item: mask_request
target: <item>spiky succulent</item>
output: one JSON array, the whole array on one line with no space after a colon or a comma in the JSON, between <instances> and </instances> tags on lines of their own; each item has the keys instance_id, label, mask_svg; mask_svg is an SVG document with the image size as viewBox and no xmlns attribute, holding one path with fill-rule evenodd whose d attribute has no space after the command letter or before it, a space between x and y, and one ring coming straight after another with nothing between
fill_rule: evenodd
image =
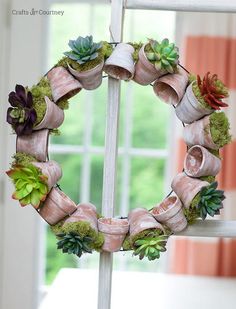
<instances>
[{"instance_id":1,"label":"spiky succulent","mask_svg":"<svg viewBox=\"0 0 236 309\"><path fill-rule=\"evenodd\" d=\"M133 254L136 256L138 255L140 260L141 260L145 257L147 257L149 261L157 259L160 257L160 253L166 251L166 245L168 237L167 235L163 235L152 237L154 236L150 233L146 238L136 240L134 244L135 249Z\"/></svg>"},{"instance_id":2,"label":"spiky succulent","mask_svg":"<svg viewBox=\"0 0 236 309\"><path fill-rule=\"evenodd\" d=\"M59 240L57 243L57 249L62 249L62 253L74 254L78 256L79 257L81 257L83 253L92 253L92 249L90 245L92 242L92 238L87 236L82 237L78 234L74 232L70 232L68 233L62 233L55 235L57 236Z\"/></svg>"},{"instance_id":3,"label":"spiky succulent","mask_svg":"<svg viewBox=\"0 0 236 309\"><path fill-rule=\"evenodd\" d=\"M225 192L221 190L217 190L218 182L214 182L209 185L210 186L204 187L202 188L200 192L200 200L197 206L197 208L199 211L201 218L204 220L208 214L213 217L215 214L219 214L220 209L224 208L223 207L223 203L222 202L225 198L224 193Z\"/></svg>"},{"instance_id":4,"label":"spiky succulent","mask_svg":"<svg viewBox=\"0 0 236 309\"><path fill-rule=\"evenodd\" d=\"M207 72L203 78L202 80L198 74L197 77L197 84L200 91L201 96L202 96L207 104L212 108L216 110L218 110L222 107L226 107L229 105L221 100L227 97L228 97L228 91L224 84L218 78L217 74L210 75L210 72Z\"/></svg>"},{"instance_id":5,"label":"spiky succulent","mask_svg":"<svg viewBox=\"0 0 236 309\"><path fill-rule=\"evenodd\" d=\"M36 122L37 116L36 112L33 106L33 97L31 92L21 85L15 85L15 91L10 92L8 100L12 107L9 107L7 111L7 122L12 125L13 128L17 135L30 134L32 133L34 123Z\"/></svg>"},{"instance_id":6,"label":"spiky succulent","mask_svg":"<svg viewBox=\"0 0 236 309\"><path fill-rule=\"evenodd\" d=\"M96 59L98 56L98 50L102 48L102 43L95 43L93 42L93 38L92 36L88 36L84 37L79 36L76 40L70 40L68 44L71 49L71 51L63 53L65 55L71 59L74 60L80 64L83 64L89 61Z\"/></svg>"},{"instance_id":7,"label":"spiky succulent","mask_svg":"<svg viewBox=\"0 0 236 309\"><path fill-rule=\"evenodd\" d=\"M13 199L19 200L21 206L25 206L29 204L36 208L38 208L41 202L45 200L48 192L47 176L43 175L39 169L31 164L26 167L22 165L14 165L11 170L7 171L7 175L11 178L15 186L15 191L12 196Z\"/></svg>"},{"instance_id":8,"label":"spiky succulent","mask_svg":"<svg viewBox=\"0 0 236 309\"><path fill-rule=\"evenodd\" d=\"M174 43L169 43L169 39L163 39L160 44L157 40L149 39L150 49L150 51L146 52L146 55L149 61L151 61L155 66L157 70L162 70L170 73L174 73L176 71L179 57L179 53L178 49L175 45Z\"/></svg>"}]
</instances>

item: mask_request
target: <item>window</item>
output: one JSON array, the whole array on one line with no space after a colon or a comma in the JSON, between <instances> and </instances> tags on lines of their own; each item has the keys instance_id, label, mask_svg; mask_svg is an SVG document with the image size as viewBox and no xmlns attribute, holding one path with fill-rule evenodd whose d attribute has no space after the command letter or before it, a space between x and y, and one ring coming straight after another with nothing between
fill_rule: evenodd
<instances>
[{"instance_id":1,"label":"window","mask_svg":"<svg viewBox=\"0 0 236 309\"><path fill-rule=\"evenodd\" d=\"M118 168L116 207L116 215L126 215L130 209L140 206L151 208L154 204L162 199L166 193L166 167L168 163L168 140L170 117L170 107L160 102L153 92L151 86L143 87L132 82L128 83L122 81ZM51 150L50 158L54 159L60 163L64 174L60 184L64 192L77 202L82 201L91 201L101 210L105 123L107 92L107 79L104 78L102 86L98 89L91 92L82 90L77 96L70 100L70 108L66 112L66 120L60 129L63 135L51 138ZM110 5L101 4L77 4L53 3L52 9L65 10L64 17L50 17L49 54L48 68L53 65L67 49L67 43L69 39L82 35L93 34L95 40L109 40ZM124 41L145 41L146 35L157 38L167 37L174 40L175 20L175 13L166 12L136 11L127 11L125 16L124 35ZM46 283L50 284L61 267L98 267L98 255L86 256L79 260L67 255L63 255L56 250L56 240L53 234L48 230L47 241ZM162 268L162 263L138 263L127 254L125 260L121 253L115 255L114 269L155 271ZM149 23L145 23L148 17Z\"/></svg>"}]
</instances>

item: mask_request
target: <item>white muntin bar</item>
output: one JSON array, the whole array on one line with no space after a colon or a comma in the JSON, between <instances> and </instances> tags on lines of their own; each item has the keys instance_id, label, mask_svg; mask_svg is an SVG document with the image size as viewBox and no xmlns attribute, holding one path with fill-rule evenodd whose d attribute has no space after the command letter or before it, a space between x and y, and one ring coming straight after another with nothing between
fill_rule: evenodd
<instances>
[{"instance_id":1,"label":"white muntin bar","mask_svg":"<svg viewBox=\"0 0 236 309\"><path fill-rule=\"evenodd\" d=\"M108 80L108 97L106 121L105 146L104 171L103 174L103 186L102 209L102 213L104 216L111 217L114 215L115 201L116 173L117 168L118 142L119 114L120 106L120 81L110 78ZM112 253L100 253L99 274L98 306L98 309L110 309L111 297L112 270L113 258ZM123 0L111 0L111 23L110 25L111 41L116 42L120 42L122 39L123 17Z\"/></svg>"},{"instance_id":2,"label":"white muntin bar","mask_svg":"<svg viewBox=\"0 0 236 309\"><path fill-rule=\"evenodd\" d=\"M199 220L193 225L189 225L186 230L183 231L174 235L179 236L186 236L205 237L215 237L232 238L236 238L236 221L211 220L207 220L203 221Z\"/></svg>"},{"instance_id":3,"label":"white muntin bar","mask_svg":"<svg viewBox=\"0 0 236 309\"><path fill-rule=\"evenodd\" d=\"M232 13L236 13L236 0L223 0L225 1L219 0L127 0L125 4L125 8L132 9L136 9L159 10L181 11L204 12L211 12Z\"/></svg>"}]
</instances>

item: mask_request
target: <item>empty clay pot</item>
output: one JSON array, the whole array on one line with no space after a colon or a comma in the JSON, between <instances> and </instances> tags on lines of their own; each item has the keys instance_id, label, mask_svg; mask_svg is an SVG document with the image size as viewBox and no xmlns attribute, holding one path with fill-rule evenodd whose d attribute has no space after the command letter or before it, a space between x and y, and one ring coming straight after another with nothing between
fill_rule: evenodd
<instances>
[{"instance_id":1,"label":"empty clay pot","mask_svg":"<svg viewBox=\"0 0 236 309\"><path fill-rule=\"evenodd\" d=\"M158 229L164 232L164 229L161 224L156 221L154 217L150 214L148 210L144 208L136 208L131 211L128 215L128 219L130 226L130 236L132 237L141 232L148 229Z\"/></svg>"},{"instance_id":2,"label":"empty clay pot","mask_svg":"<svg viewBox=\"0 0 236 309\"><path fill-rule=\"evenodd\" d=\"M215 111L209 107L209 108L204 107L198 100L193 92L192 87L193 83L191 83L187 88L187 89L184 96L178 105L176 106L175 111L178 118L183 122L187 124L189 124L203 117L203 116L211 114L211 113Z\"/></svg>"},{"instance_id":3,"label":"empty clay pot","mask_svg":"<svg viewBox=\"0 0 236 309\"><path fill-rule=\"evenodd\" d=\"M48 177L47 182L49 191L54 185L55 185L62 176L62 171L60 166L56 161L52 160L45 162L32 162L32 164L41 170L42 174Z\"/></svg>"},{"instance_id":4,"label":"empty clay pot","mask_svg":"<svg viewBox=\"0 0 236 309\"><path fill-rule=\"evenodd\" d=\"M158 72L155 67L147 58L144 50L146 45L143 45L141 49L139 51L139 58L136 64L135 65L135 74L133 80L139 84L143 85L147 85L153 82L154 81L164 73L162 72Z\"/></svg>"},{"instance_id":5,"label":"empty clay pot","mask_svg":"<svg viewBox=\"0 0 236 309\"><path fill-rule=\"evenodd\" d=\"M70 199L67 195L57 188L52 188L46 199L43 204L38 211L40 215L48 224L53 225L57 224L61 220L75 212L77 208L76 204Z\"/></svg>"},{"instance_id":6,"label":"empty clay pot","mask_svg":"<svg viewBox=\"0 0 236 309\"><path fill-rule=\"evenodd\" d=\"M191 124L184 127L183 134L183 138L185 142L188 146L199 145L212 149L217 149L219 148L213 141L210 130L210 116L205 116L205 117Z\"/></svg>"},{"instance_id":7,"label":"empty clay pot","mask_svg":"<svg viewBox=\"0 0 236 309\"><path fill-rule=\"evenodd\" d=\"M163 223L168 227L174 232L179 232L185 229L187 225L187 221L183 212L181 200L176 196L171 196L165 199L159 204L152 209L151 213L155 218L157 221Z\"/></svg>"},{"instance_id":8,"label":"empty clay pot","mask_svg":"<svg viewBox=\"0 0 236 309\"><path fill-rule=\"evenodd\" d=\"M45 162L47 160L48 154L48 147L49 131L48 129L45 129L41 130L32 132L30 135L25 135L17 136L16 143L16 152L19 152L27 154L32 156L36 158L37 160Z\"/></svg>"},{"instance_id":9,"label":"empty clay pot","mask_svg":"<svg viewBox=\"0 0 236 309\"><path fill-rule=\"evenodd\" d=\"M198 194L201 189L202 188L210 185L209 183L196 178L192 178L188 176L184 173L178 173L174 178L171 184L171 186L173 190L179 198L183 204L184 208L189 208L192 201L194 197Z\"/></svg>"},{"instance_id":10,"label":"empty clay pot","mask_svg":"<svg viewBox=\"0 0 236 309\"><path fill-rule=\"evenodd\" d=\"M75 70L68 64L68 68L71 74L81 83L83 88L87 90L92 90L97 88L101 85L102 81L102 73L104 62L103 60L100 64L93 68L89 70L80 72Z\"/></svg>"},{"instance_id":11,"label":"empty clay pot","mask_svg":"<svg viewBox=\"0 0 236 309\"><path fill-rule=\"evenodd\" d=\"M45 97L46 107L46 111L44 117L41 122L34 127L33 130L40 130L45 128L50 129L58 128L63 122L64 120L64 111L61 109L53 102L46 96Z\"/></svg>"},{"instance_id":12,"label":"empty clay pot","mask_svg":"<svg viewBox=\"0 0 236 309\"><path fill-rule=\"evenodd\" d=\"M89 203L82 203L78 205L76 210L71 216L66 219L64 223L85 221L88 222L93 230L98 231L97 224L97 213L96 208L93 204Z\"/></svg>"},{"instance_id":13,"label":"empty clay pot","mask_svg":"<svg viewBox=\"0 0 236 309\"><path fill-rule=\"evenodd\" d=\"M82 89L82 85L79 82L79 81L74 78L65 68L60 66L61 67L56 67L49 71L47 75L48 79L49 79L50 85L52 92L53 100L56 102L60 100L61 99L68 99L72 97L76 94Z\"/></svg>"},{"instance_id":14,"label":"empty clay pot","mask_svg":"<svg viewBox=\"0 0 236 309\"><path fill-rule=\"evenodd\" d=\"M98 227L100 232L104 233L104 243L102 249L103 251L110 252L114 252L119 251L121 247L126 235L128 232L129 228L129 224L127 219L107 218L102 218L98 219Z\"/></svg>"},{"instance_id":15,"label":"empty clay pot","mask_svg":"<svg viewBox=\"0 0 236 309\"><path fill-rule=\"evenodd\" d=\"M177 105L180 102L184 95L188 84L188 74L184 69L179 66L178 67L178 72L173 74L168 74L161 77L157 80L155 82L153 86L153 89L156 95L167 104Z\"/></svg>"},{"instance_id":16,"label":"empty clay pot","mask_svg":"<svg viewBox=\"0 0 236 309\"><path fill-rule=\"evenodd\" d=\"M124 43L119 43L114 49L111 55L106 61L103 70L110 76L116 79L125 80L129 80L133 78L134 72L135 70L134 65L134 61L132 55L134 51L134 49L131 45Z\"/></svg>"},{"instance_id":17,"label":"empty clay pot","mask_svg":"<svg viewBox=\"0 0 236 309\"><path fill-rule=\"evenodd\" d=\"M214 155L210 153L207 149L199 145L195 145L189 149L185 157L184 164L184 170L187 175L193 177L210 176L208 175L215 176L219 173L221 166L221 160Z\"/></svg>"}]
</instances>

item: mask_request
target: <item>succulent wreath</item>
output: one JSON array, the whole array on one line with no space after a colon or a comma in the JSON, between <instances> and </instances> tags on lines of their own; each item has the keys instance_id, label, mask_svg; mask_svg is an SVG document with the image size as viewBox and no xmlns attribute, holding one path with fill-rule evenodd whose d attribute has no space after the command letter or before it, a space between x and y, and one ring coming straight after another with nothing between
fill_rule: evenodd
<instances>
[{"instance_id":1,"label":"succulent wreath","mask_svg":"<svg viewBox=\"0 0 236 309\"><path fill-rule=\"evenodd\" d=\"M218 215L223 206L224 192L217 189L215 178L221 167L221 159L219 149L230 142L229 122L225 114L218 110L229 105L222 101L228 97L228 90L216 74L206 73L204 77L191 75L179 62L178 48L166 38L160 42L150 38L146 43L109 43L105 41L94 43L92 36L80 37L69 41L69 51L40 79L39 83L30 87L16 84L15 91L10 92L8 100L11 106L7 112L7 120L16 134L16 150L10 170L6 172L11 179L15 188L12 198L18 200L21 206L32 205L38 213L51 227L57 238L57 248L68 254L74 254L79 257L85 253L91 253L95 250L111 252L132 250L134 256L138 256L141 260L146 257L150 261L160 258L160 253L166 251L166 244L169 236L185 229L188 224L192 224L199 218L205 219L207 215L211 216ZM83 89L91 90L101 86L104 71L112 78L123 80L131 80L142 85L152 85L155 94L165 102L173 106L176 114L183 124L184 138L187 148L183 171L175 176L171 184L172 190L164 200L157 204L150 210L143 208L137 208L131 211L126 218L106 218L99 215L95 206L89 203L81 203L77 205L64 193L57 184L62 175L58 162L48 159L48 138L64 121L64 110L69 107L68 100Z\"/></svg>"}]
</instances>

